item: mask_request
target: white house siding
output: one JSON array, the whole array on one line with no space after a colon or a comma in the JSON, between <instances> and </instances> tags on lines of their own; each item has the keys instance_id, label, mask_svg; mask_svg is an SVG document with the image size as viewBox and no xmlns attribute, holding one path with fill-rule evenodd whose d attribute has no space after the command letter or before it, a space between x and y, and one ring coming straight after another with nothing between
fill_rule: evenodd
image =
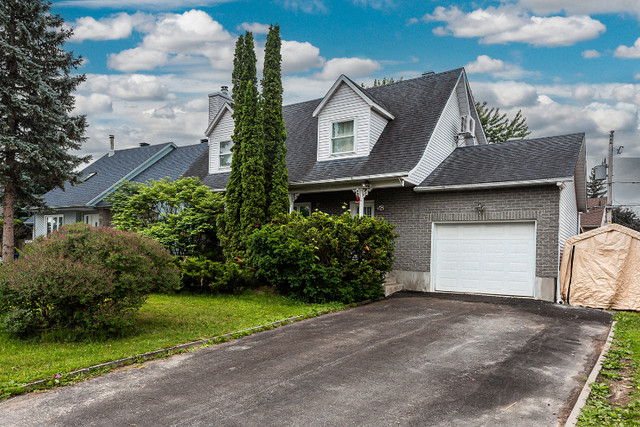
<instances>
[{"instance_id":1,"label":"white house siding","mask_svg":"<svg viewBox=\"0 0 640 427\"><path fill-rule=\"evenodd\" d=\"M229 110L226 110L209 136L209 173L215 173L220 171L219 166L219 145L221 141L226 141L231 140L232 134L233 136L234 124L233 119ZM226 168L222 171L230 169Z\"/></svg>"},{"instance_id":2,"label":"white house siding","mask_svg":"<svg viewBox=\"0 0 640 427\"><path fill-rule=\"evenodd\" d=\"M567 182L565 188L560 191L559 224L559 237L558 246L559 260L561 260L564 245L567 239L577 234L578 230L578 212L575 193L575 186L573 181Z\"/></svg>"},{"instance_id":3,"label":"white house siding","mask_svg":"<svg viewBox=\"0 0 640 427\"><path fill-rule=\"evenodd\" d=\"M37 237L46 234L46 225L45 221L44 214L36 213L34 216L34 237Z\"/></svg>"},{"instance_id":4,"label":"white house siding","mask_svg":"<svg viewBox=\"0 0 640 427\"><path fill-rule=\"evenodd\" d=\"M370 109L370 134L369 151L373 150L373 147L379 138L385 127L388 122L388 120L376 112Z\"/></svg>"},{"instance_id":5,"label":"white house siding","mask_svg":"<svg viewBox=\"0 0 640 427\"><path fill-rule=\"evenodd\" d=\"M369 154L370 126L370 106L347 85L343 83L336 91L318 115L318 142L317 161L324 161L338 158L367 156ZM355 119L356 136L355 134L355 153L335 155L330 155L331 135L331 123L338 121L343 121Z\"/></svg>"},{"instance_id":6,"label":"white house siding","mask_svg":"<svg viewBox=\"0 0 640 427\"><path fill-rule=\"evenodd\" d=\"M452 92L434 129L431 138L423 155L416 167L409 173L407 181L416 185L420 183L444 160L449 156L456 147L457 136L459 132L460 124L460 108L456 89ZM463 85L465 80L459 80L458 86Z\"/></svg>"}]
</instances>

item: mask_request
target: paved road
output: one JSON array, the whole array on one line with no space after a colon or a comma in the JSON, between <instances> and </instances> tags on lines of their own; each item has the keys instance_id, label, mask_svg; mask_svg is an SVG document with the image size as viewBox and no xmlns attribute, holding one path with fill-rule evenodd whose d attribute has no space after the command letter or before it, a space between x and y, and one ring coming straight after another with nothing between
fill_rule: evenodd
<instances>
[{"instance_id":1,"label":"paved road","mask_svg":"<svg viewBox=\"0 0 640 427\"><path fill-rule=\"evenodd\" d=\"M297 323L169 359L146 363L144 368L130 368L72 386L21 396L0 404L0 426L20 425L73 426L97 425L126 426L202 425L249 426L428 425L554 425L566 418L607 337L610 313L528 300L462 296L431 296L413 293L401 293L380 302Z\"/></svg>"}]
</instances>

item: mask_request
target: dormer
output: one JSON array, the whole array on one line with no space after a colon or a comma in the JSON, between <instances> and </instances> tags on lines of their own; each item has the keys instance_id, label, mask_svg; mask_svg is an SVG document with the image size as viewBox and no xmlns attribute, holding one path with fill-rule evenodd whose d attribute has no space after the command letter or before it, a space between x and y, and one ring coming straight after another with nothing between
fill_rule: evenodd
<instances>
[{"instance_id":1,"label":"dormer","mask_svg":"<svg viewBox=\"0 0 640 427\"><path fill-rule=\"evenodd\" d=\"M388 122L394 119L393 115L382 105L369 95L366 91L344 75L341 75L315 109L312 116L318 119L317 161L325 161L344 158L368 156Z\"/></svg>"},{"instance_id":2,"label":"dormer","mask_svg":"<svg viewBox=\"0 0 640 427\"><path fill-rule=\"evenodd\" d=\"M234 122L232 116L233 111L230 105L232 101L227 92L227 87L223 86L221 92L215 93L209 95L209 125L204 133L209 138L209 173L213 173L226 172L230 171L231 161L232 156L231 147L233 146L232 137L234 129Z\"/></svg>"}]
</instances>

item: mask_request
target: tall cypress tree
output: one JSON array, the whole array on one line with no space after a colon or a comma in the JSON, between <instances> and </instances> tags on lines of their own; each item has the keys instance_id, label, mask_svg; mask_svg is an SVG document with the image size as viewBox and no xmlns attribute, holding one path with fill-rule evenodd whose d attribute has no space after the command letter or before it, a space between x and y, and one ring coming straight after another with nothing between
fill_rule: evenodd
<instances>
[{"instance_id":1,"label":"tall cypress tree","mask_svg":"<svg viewBox=\"0 0 640 427\"><path fill-rule=\"evenodd\" d=\"M80 65L82 59L63 49L64 42L72 35L72 31L64 27L62 17L50 14L50 2L43 0L3 0L0 4L0 187L3 191L2 198L4 223L13 223L15 204L38 205L41 201L37 193L39 184L44 183L50 188L63 186L65 181L79 183L79 174L74 169L90 159L69 154L74 150L79 150L83 141L86 122L85 116L69 117L74 105L73 92L79 83L85 80L85 75L71 75L72 71ZM3 227L2 255L4 260L12 259L14 251L13 227Z\"/></svg>"},{"instance_id":2,"label":"tall cypress tree","mask_svg":"<svg viewBox=\"0 0 640 427\"><path fill-rule=\"evenodd\" d=\"M241 128L238 124L242 122L243 89L244 57L244 38L241 34L236 43L234 59L234 67L232 75L232 82L233 118L235 125L232 140L234 144L231 150L233 154L232 159L230 177L226 187L225 202L225 213L218 218L218 225L221 243L225 257L229 259L243 255L240 213L243 199L242 186L242 135Z\"/></svg>"},{"instance_id":3,"label":"tall cypress tree","mask_svg":"<svg viewBox=\"0 0 640 427\"><path fill-rule=\"evenodd\" d=\"M259 106L259 95L257 86L256 59L254 47L254 40L251 32L246 32L244 39L244 50L243 57L244 69L241 80L242 88L242 111L239 123L235 123L235 127L240 126L241 137L242 177L242 188L243 198L240 216L243 235L245 239L265 222L265 210L266 202L264 164L264 142L262 130L262 116Z\"/></svg>"},{"instance_id":4,"label":"tall cypress tree","mask_svg":"<svg viewBox=\"0 0 640 427\"><path fill-rule=\"evenodd\" d=\"M265 182L267 218L272 218L281 213L287 213L289 209L288 188L288 173L286 163L286 157L287 151L285 142L287 136L284 123L282 108L281 56L281 42L278 25L270 27L266 42L263 77L261 84L262 88L262 101L265 162Z\"/></svg>"}]
</instances>

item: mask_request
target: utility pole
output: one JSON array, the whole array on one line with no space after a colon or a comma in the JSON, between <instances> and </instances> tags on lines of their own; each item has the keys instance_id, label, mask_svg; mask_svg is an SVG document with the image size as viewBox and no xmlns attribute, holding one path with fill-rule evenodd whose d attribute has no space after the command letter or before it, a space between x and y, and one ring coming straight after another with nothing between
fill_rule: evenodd
<instances>
[{"instance_id":1,"label":"utility pole","mask_svg":"<svg viewBox=\"0 0 640 427\"><path fill-rule=\"evenodd\" d=\"M608 174L607 179L607 208L606 214L607 224L612 224L612 203L613 195L612 191L613 177L613 146L614 130L611 130L610 132L608 152L608 164L607 170Z\"/></svg>"}]
</instances>

